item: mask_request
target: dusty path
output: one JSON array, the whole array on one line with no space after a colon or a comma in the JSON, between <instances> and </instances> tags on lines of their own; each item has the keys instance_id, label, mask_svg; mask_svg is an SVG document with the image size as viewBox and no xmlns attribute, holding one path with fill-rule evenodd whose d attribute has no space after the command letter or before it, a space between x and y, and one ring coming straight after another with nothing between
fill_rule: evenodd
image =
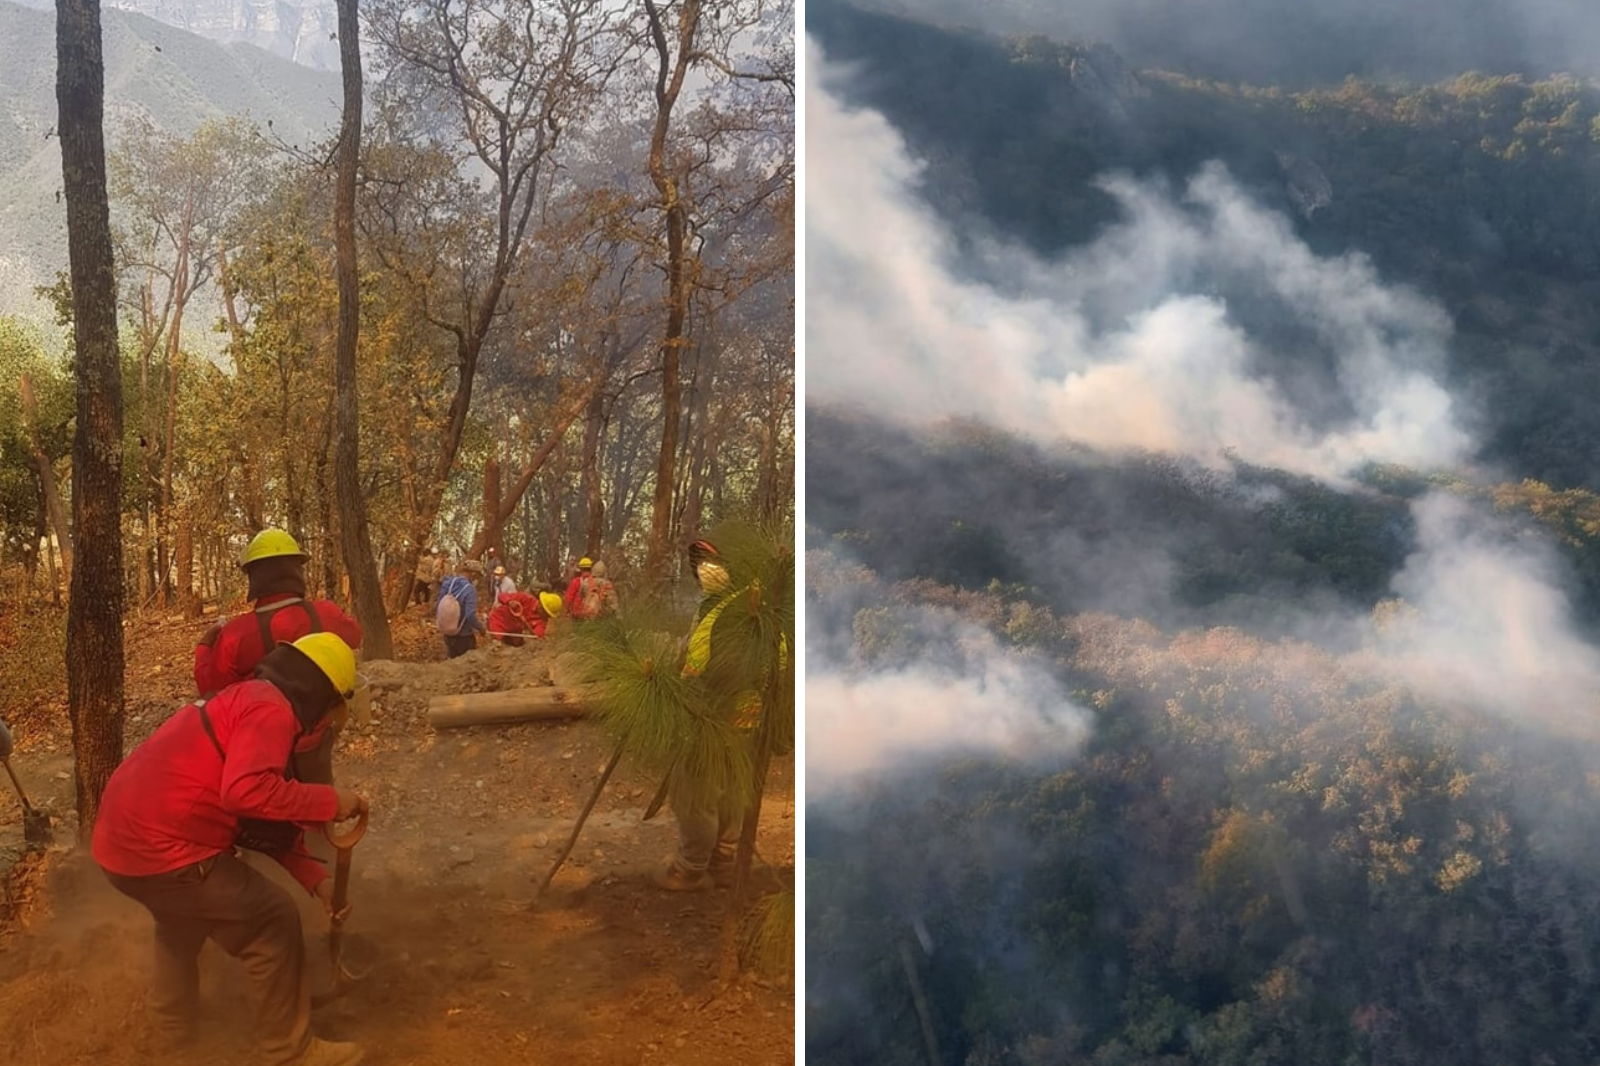
<instances>
[{"instance_id":1,"label":"dusty path","mask_svg":"<svg viewBox=\"0 0 1600 1066\"><path fill-rule=\"evenodd\" d=\"M624 762L608 785L554 890L535 907L533 890L564 842L610 753L610 742L596 724L580 721L433 732L420 716L433 692L499 688L545 669L536 653L495 648L448 663L372 664L378 704L370 726L348 730L335 757L340 781L365 792L373 801L372 827L354 854L353 913L346 927L352 956L373 965L367 979L315 1019L327 1034L364 1043L374 1066L484 1066L491 1063L655 1064L794 1063L795 1002L787 979L748 976L729 990L715 980L727 891L678 896L655 889L647 876L672 849L676 830L668 811L646 824L639 818L659 782ZM29 1066L154 1062L141 1051L150 920L69 848L47 852L41 868L16 867L0 915L15 911L0 950L0 1062ZM130 748L186 698L188 634L181 632L161 656L159 644L130 649ZM249 1061L248 1012L237 964L209 948L203 965L206 1013L196 1062ZM33 729L14 760L35 803L53 810L63 839L70 839L70 759L64 731ZM794 867L793 760L776 765L762 819L759 855L773 867L756 882L762 890L792 883ZM21 849L20 809L0 801L0 869L10 869ZM311 900L302 906L312 958L325 966L324 921ZM402 632L402 655L430 656L426 637L413 626Z\"/></svg>"}]
</instances>

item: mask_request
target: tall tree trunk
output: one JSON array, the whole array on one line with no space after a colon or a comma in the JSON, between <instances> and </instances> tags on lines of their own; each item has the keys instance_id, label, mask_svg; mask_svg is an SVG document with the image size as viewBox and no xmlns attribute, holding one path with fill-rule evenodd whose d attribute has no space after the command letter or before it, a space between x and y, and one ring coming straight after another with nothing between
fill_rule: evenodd
<instances>
[{"instance_id":1,"label":"tall tree trunk","mask_svg":"<svg viewBox=\"0 0 1600 1066\"><path fill-rule=\"evenodd\" d=\"M23 564L25 576L24 587L24 594L26 599L32 599L37 584L38 568L38 546L42 541L42 534L35 537L32 543L23 545Z\"/></svg>"},{"instance_id":2,"label":"tall tree trunk","mask_svg":"<svg viewBox=\"0 0 1600 1066\"><path fill-rule=\"evenodd\" d=\"M159 602L162 607L168 606L168 591L171 586L171 569L168 556L173 544L174 508L173 477L175 463L177 415L180 369L183 356L181 345L181 329L189 288L189 233L191 220L188 216L192 208L186 208L184 223L180 231L177 259L174 272L172 317L167 338L167 400L164 435L164 449L158 531L162 569L158 591Z\"/></svg>"},{"instance_id":3,"label":"tall tree trunk","mask_svg":"<svg viewBox=\"0 0 1600 1066\"><path fill-rule=\"evenodd\" d=\"M61 584L56 565L55 556L46 521L42 514L38 517L35 533L35 543L43 543L50 602L54 605L59 605L61 600Z\"/></svg>"},{"instance_id":4,"label":"tall tree trunk","mask_svg":"<svg viewBox=\"0 0 1600 1066\"><path fill-rule=\"evenodd\" d=\"M604 499L599 469L600 444L605 424L606 396L598 390L590 401L586 412L581 457L581 480L583 492L584 554L594 556L599 554L604 540Z\"/></svg>"},{"instance_id":5,"label":"tall tree trunk","mask_svg":"<svg viewBox=\"0 0 1600 1066\"><path fill-rule=\"evenodd\" d=\"M492 449L485 462L483 480L483 498L482 531L476 543L482 542L478 554L492 547L503 556L502 531L500 462Z\"/></svg>"},{"instance_id":6,"label":"tall tree trunk","mask_svg":"<svg viewBox=\"0 0 1600 1066\"><path fill-rule=\"evenodd\" d=\"M154 595L156 575L155 551L156 539L154 520L154 510L152 504L147 500L142 510L142 542L139 546L139 597L138 606L141 610L150 603Z\"/></svg>"},{"instance_id":7,"label":"tall tree trunk","mask_svg":"<svg viewBox=\"0 0 1600 1066\"><path fill-rule=\"evenodd\" d=\"M659 585L666 582L674 535L672 517L681 406L679 367L691 290L691 255L687 246L688 205L677 175L668 166L667 143L672 113L694 54L694 44L702 0L684 0L677 10L675 62L669 47L663 16L653 0L643 0L658 63L655 89L656 111L648 157L648 171L660 197L667 245L667 322L661 346L663 428L651 510L651 525L643 577L647 584Z\"/></svg>"},{"instance_id":8,"label":"tall tree trunk","mask_svg":"<svg viewBox=\"0 0 1600 1066\"><path fill-rule=\"evenodd\" d=\"M285 490L284 506L287 529L297 536L304 530L303 494L295 458L296 449L290 443L300 438L299 428L292 423L292 375L287 351L280 345L276 358L279 389L278 401L279 449L282 461Z\"/></svg>"},{"instance_id":9,"label":"tall tree trunk","mask_svg":"<svg viewBox=\"0 0 1600 1066\"><path fill-rule=\"evenodd\" d=\"M176 519L175 545L177 606L186 618L194 618L200 616L199 601L194 592L194 551L192 518L187 507L183 507Z\"/></svg>"},{"instance_id":10,"label":"tall tree trunk","mask_svg":"<svg viewBox=\"0 0 1600 1066\"><path fill-rule=\"evenodd\" d=\"M335 474L341 513L339 528L343 560L350 581L353 613L362 627L364 657L390 660L394 652L377 565L372 549L365 498L359 479L359 420L356 365L360 310L355 223L355 207L362 110L362 78L357 0L338 0L337 5L344 101L337 165L335 213L336 270L339 294L339 310L335 376L336 443Z\"/></svg>"},{"instance_id":11,"label":"tall tree trunk","mask_svg":"<svg viewBox=\"0 0 1600 1066\"><path fill-rule=\"evenodd\" d=\"M560 479L553 474L545 478L545 521L544 568L547 583L559 593L565 593L566 570L562 556L560 509L561 488L559 483Z\"/></svg>"},{"instance_id":12,"label":"tall tree trunk","mask_svg":"<svg viewBox=\"0 0 1600 1066\"><path fill-rule=\"evenodd\" d=\"M107 194L103 121L104 81L99 0L57 0L57 94L72 297L76 376L76 425L73 448L73 513L78 555L69 596L66 648L69 717L72 723L80 842L89 841L106 782L122 758L124 709L123 589L121 523L123 413L116 313L116 292Z\"/></svg>"},{"instance_id":13,"label":"tall tree trunk","mask_svg":"<svg viewBox=\"0 0 1600 1066\"><path fill-rule=\"evenodd\" d=\"M681 491L678 527L686 536L697 534L702 528L703 501L709 452L717 446L713 438L714 428L710 419L709 398L715 374L716 352L714 344L697 344L697 358L691 384L690 414L685 429L689 444L684 462L685 474Z\"/></svg>"},{"instance_id":14,"label":"tall tree trunk","mask_svg":"<svg viewBox=\"0 0 1600 1066\"><path fill-rule=\"evenodd\" d=\"M509 491L502 494L501 504L496 514L496 529L501 528L512 516L530 484L555 452L566 432L586 406L593 393L586 393L575 398L556 414L548 430L546 438L525 463ZM487 529L482 529L473 539L467 553L468 557L480 557L489 544ZM551 515L553 522L559 514L559 509ZM593 388L597 392L600 387L597 383Z\"/></svg>"},{"instance_id":15,"label":"tall tree trunk","mask_svg":"<svg viewBox=\"0 0 1600 1066\"><path fill-rule=\"evenodd\" d=\"M236 343L242 341L244 337L242 322L237 310L237 294L230 271L226 249L219 247L217 251L219 282L231 340Z\"/></svg>"},{"instance_id":16,"label":"tall tree trunk","mask_svg":"<svg viewBox=\"0 0 1600 1066\"><path fill-rule=\"evenodd\" d=\"M532 495L525 493L521 504L521 546L519 564L524 575L531 576L534 572L534 561L537 556L537 544L534 538L532 519Z\"/></svg>"},{"instance_id":17,"label":"tall tree trunk","mask_svg":"<svg viewBox=\"0 0 1600 1066\"><path fill-rule=\"evenodd\" d=\"M389 600L389 613L397 615L403 614L411 603L415 587L415 571L423 551L429 546L432 534L430 530L420 535L413 533L402 540L399 553L395 561L402 575L411 575L399 581ZM406 514L416 516L418 509L418 473L414 457L410 432L402 432L399 443L400 486Z\"/></svg>"},{"instance_id":18,"label":"tall tree trunk","mask_svg":"<svg viewBox=\"0 0 1600 1066\"><path fill-rule=\"evenodd\" d=\"M330 403L325 411L313 471L317 517L322 543L321 547L312 544L309 534L300 529L293 529L303 548L321 563L320 587L325 595L338 597L339 573L333 548L339 524L335 504L336 483L330 484L329 474L330 466L336 465L333 460L335 427L337 416L335 404Z\"/></svg>"},{"instance_id":19,"label":"tall tree trunk","mask_svg":"<svg viewBox=\"0 0 1600 1066\"><path fill-rule=\"evenodd\" d=\"M241 451L240 457L242 480L241 502L245 512L246 521L251 531L258 531L265 528L264 511L264 493L259 468L249 445L246 445Z\"/></svg>"},{"instance_id":20,"label":"tall tree trunk","mask_svg":"<svg viewBox=\"0 0 1600 1066\"><path fill-rule=\"evenodd\" d=\"M22 374L19 383L23 419L29 446L39 476L42 496L52 533L60 547L66 580L70 586L73 550L71 531L66 520L52 465L42 446L38 430L37 404L30 375Z\"/></svg>"}]
</instances>

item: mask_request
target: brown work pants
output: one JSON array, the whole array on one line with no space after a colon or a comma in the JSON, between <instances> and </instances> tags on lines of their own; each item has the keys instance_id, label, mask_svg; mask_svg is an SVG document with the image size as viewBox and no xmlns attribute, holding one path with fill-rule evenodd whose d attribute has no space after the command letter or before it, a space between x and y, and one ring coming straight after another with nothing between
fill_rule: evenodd
<instances>
[{"instance_id":1,"label":"brown work pants","mask_svg":"<svg viewBox=\"0 0 1600 1066\"><path fill-rule=\"evenodd\" d=\"M309 1040L309 990L305 977L305 951L299 911L289 893L227 851L211 859L165 874L146 877L129 877L106 872L114 888L145 906L155 918L155 974L150 999L151 1017L160 1039L178 1042L192 1033L198 1005L199 982L198 955L208 938L243 963L255 1002L259 1035L267 1064L285 1064L303 1052Z\"/></svg>"},{"instance_id":2,"label":"brown work pants","mask_svg":"<svg viewBox=\"0 0 1600 1066\"><path fill-rule=\"evenodd\" d=\"M697 786L680 767L674 771L676 776L669 793L670 806L678 822L679 844L674 863L684 872L700 873L714 866L732 866L743 826L744 806L738 797L730 792L710 793L702 786Z\"/></svg>"}]
</instances>

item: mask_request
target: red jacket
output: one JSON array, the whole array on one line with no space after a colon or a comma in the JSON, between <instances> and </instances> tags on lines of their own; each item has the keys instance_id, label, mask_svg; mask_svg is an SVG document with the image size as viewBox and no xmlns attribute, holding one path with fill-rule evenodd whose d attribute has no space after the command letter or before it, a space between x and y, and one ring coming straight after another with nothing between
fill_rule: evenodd
<instances>
[{"instance_id":1,"label":"red jacket","mask_svg":"<svg viewBox=\"0 0 1600 1066\"><path fill-rule=\"evenodd\" d=\"M287 698L272 684L258 679L229 687L204 704L218 742L214 746L193 703L177 711L117 767L106 786L92 837L92 856L105 870L126 876L151 876L182 868L231 849L239 834L239 819L247 817L321 825L337 814L337 795L333 786L288 780L283 774L301 729ZM327 876L322 864L303 850L303 842L278 859L309 892Z\"/></svg>"},{"instance_id":2,"label":"red jacket","mask_svg":"<svg viewBox=\"0 0 1600 1066\"><path fill-rule=\"evenodd\" d=\"M582 586L585 578L591 576L590 572L581 571L570 581L563 598L564 605L569 617L578 618L587 617L582 608Z\"/></svg>"},{"instance_id":3,"label":"red jacket","mask_svg":"<svg viewBox=\"0 0 1600 1066\"><path fill-rule=\"evenodd\" d=\"M530 593L520 592L501 594L489 615L488 627L491 634L510 634L493 638L511 646L521 646L525 639L517 634L530 634L533 638L543 639L546 634L547 617L537 596ZM521 611L520 619L511 609L511 603L516 603Z\"/></svg>"},{"instance_id":4,"label":"red jacket","mask_svg":"<svg viewBox=\"0 0 1600 1066\"><path fill-rule=\"evenodd\" d=\"M290 642L313 631L309 611L315 613L320 623L320 630L336 634L353 648L360 648L362 637L361 626L330 600L302 600L288 593L262 596L254 611L231 620L221 629L212 645L200 644L195 647L194 676L197 689L201 695L217 692L230 685L247 679L271 646L263 646L259 615L266 613L273 643Z\"/></svg>"}]
</instances>

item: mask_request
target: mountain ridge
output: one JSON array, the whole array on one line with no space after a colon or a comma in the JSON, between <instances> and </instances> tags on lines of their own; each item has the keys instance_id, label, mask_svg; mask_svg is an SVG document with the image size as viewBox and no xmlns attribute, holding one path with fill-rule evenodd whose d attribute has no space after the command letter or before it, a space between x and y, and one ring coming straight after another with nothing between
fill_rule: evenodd
<instances>
[{"instance_id":1,"label":"mountain ridge","mask_svg":"<svg viewBox=\"0 0 1600 1066\"><path fill-rule=\"evenodd\" d=\"M314 71L246 44L222 45L137 13L108 10L102 14L106 97L105 123L109 151L115 148L121 126L134 116L146 116L157 128L179 135L188 135L208 118L237 115L271 126L275 135L290 144L307 145L334 132L342 94L338 74ZM48 322L51 312L33 289L50 283L66 265L65 206L60 202L61 168L56 126L54 20L49 14L5 0L0 0L0 118L0 177L14 192L0 207L0 312Z\"/></svg>"},{"instance_id":2,"label":"mountain ridge","mask_svg":"<svg viewBox=\"0 0 1600 1066\"><path fill-rule=\"evenodd\" d=\"M138 14L222 44L247 44L313 69L337 72L339 65L336 6L324 0L108 0L103 10ZM19 0L25 6L47 11L54 9L49 0Z\"/></svg>"}]
</instances>

